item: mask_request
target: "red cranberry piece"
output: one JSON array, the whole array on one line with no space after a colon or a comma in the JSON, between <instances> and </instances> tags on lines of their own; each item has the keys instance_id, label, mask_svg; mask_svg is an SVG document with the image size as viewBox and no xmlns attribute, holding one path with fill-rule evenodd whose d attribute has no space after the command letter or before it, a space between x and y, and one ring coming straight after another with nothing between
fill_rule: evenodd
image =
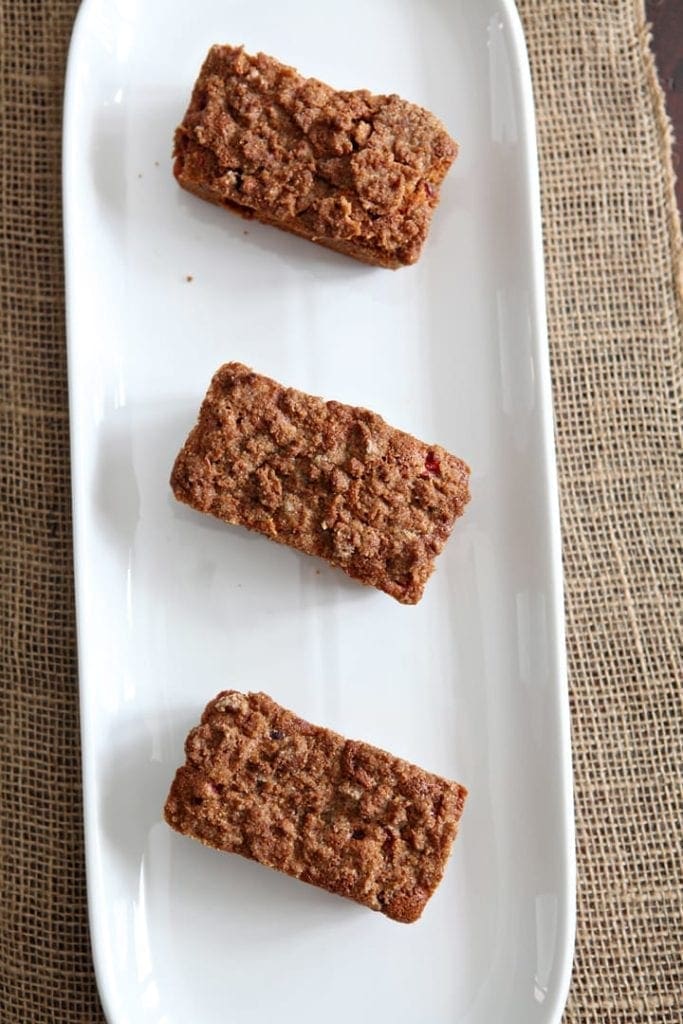
<instances>
[{"instance_id":1,"label":"red cranberry piece","mask_svg":"<svg viewBox=\"0 0 683 1024\"><path fill-rule=\"evenodd\" d=\"M427 455L425 461L425 467L429 473L440 474L440 460L436 457L435 453L430 451Z\"/></svg>"}]
</instances>

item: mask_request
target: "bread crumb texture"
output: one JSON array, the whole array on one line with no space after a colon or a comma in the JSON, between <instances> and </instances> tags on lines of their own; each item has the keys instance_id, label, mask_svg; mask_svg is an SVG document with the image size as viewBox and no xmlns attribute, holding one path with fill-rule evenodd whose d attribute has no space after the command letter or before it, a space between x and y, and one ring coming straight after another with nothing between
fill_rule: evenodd
<instances>
[{"instance_id":1,"label":"bread crumb texture","mask_svg":"<svg viewBox=\"0 0 683 1024\"><path fill-rule=\"evenodd\" d=\"M174 173L181 186L205 199L239 213L279 227L369 263L394 269L418 260L438 201L441 184L457 154L457 145L432 113L395 95L374 95L366 90L338 91L318 80L301 76L297 71L264 54L250 56L240 47L218 45L211 47L195 85L187 112L175 133Z\"/></svg>"},{"instance_id":2,"label":"bread crumb texture","mask_svg":"<svg viewBox=\"0 0 683 1024\"><path fill-rule=\"evenodd\" d=\"M438 445L429 445L387 424L380 416L368 410L322 399L284 386L237 363L227 363L216 372L200 410L198 422L177 457L170 480L176 498L198 510L261 533L270 538L325 559L365 585L375 586L405 604L416 604L455 523L469 499L469 466Z\"/></svg>"},{"instance_id":3,"label":"bread crumb texture","mask_svg":"<svg viewBox=\"0 0 683 1024\"><path fill-rule=\"evenodd\" d=\"M408 923L417 920L441 879L457 831L467 793L463 786L428 772L364 742L349 740L330 730L307 723L263 693L245 694L229 689L208 703L199 725L190 732L185 745L186 763L178 770L165 806L165 819L172 828L217 849L238 854L376 910L397 921Z\"/></svg>"}]
</instances>

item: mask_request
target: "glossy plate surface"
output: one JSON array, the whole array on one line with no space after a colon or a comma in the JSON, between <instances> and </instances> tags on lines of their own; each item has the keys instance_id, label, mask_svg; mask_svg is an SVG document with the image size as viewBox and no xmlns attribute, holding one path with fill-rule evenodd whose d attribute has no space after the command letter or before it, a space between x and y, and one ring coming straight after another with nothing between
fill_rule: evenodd
<instances>
[{"instance_id":1,"label":"glossy plate surface","mask_svg":"<svg viewBox=\"0 0 683 1024\"><path fill-rule=\"evenodd\" d=\"M337 0L331 3L210 0L85 0L73 35L65 109L64 182L75 535L88 878L94 955L103 1001L111 1024L184 1024L387 1021L397 1024L549 1024L560 1020L571 960L574 910L572 809L559 543L531 89L522 36L514 6L503 0ZM418 925L403 926L236 857L221 855L171 833L160 813L188 731L207 700L224 687L264 690L305 717L371 742L468 785L471 795L445 880ZM304 556L192 512L172 500L167 476L214 369L233 358L301 389L376 409L390 422L462 455L473 466L473 496L418 607L405 607ZM370 268L282 233L244 221L181 192L171 176L170 142L205 51L213 41L245 42L338 86L400 93L440 115L461 146L420 264L395 272Z\"/></svg>"}]
</instances>

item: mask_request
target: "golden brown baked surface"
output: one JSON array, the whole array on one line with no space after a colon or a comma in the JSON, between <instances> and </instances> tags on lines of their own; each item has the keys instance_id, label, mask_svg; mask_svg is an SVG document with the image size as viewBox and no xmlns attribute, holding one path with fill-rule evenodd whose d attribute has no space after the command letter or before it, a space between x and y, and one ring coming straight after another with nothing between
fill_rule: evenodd
<instances>
[{"instance_id":1,"label":"golden brown baked surface","mask_svg":"<svg viewBox=\"0 0 683 1024\"><path fill-rule=\"evenodd\" d=\"M406 604L419 602L434 565L469 497L469 466L437 445L429 445L387 424L380 416L368 410L318 398L284 386L235 362L223 365L214 376L200 410L198 421L177 457L170 478L175 497L198 510L257 531L274 540L326 559L360 582L374 586Z\"/></svg>"},{"instance_id":2,"label":"golden brown baked surface","mask_svg":"<svg viewBox=\"0 0 683 1024\"><path fill-rule=\"evenodd\" d=\"M240 47L213 45L198 76L187 112L175 135L174 174L181 185L200 197L315 241L368 263L394 268L417 261L439 198L440 186L457 153L457 146L438 119L424 109L395 96L376 96L365 90L342 92L314 79L308 79L265 54L250 56Z\"/></svg>"},{"instance_id":3,"label":"golden brown baked surface","mask_svg":"<svg viewBox=\"0 0 683 1024\"><path fill-rule=\"evenodd\" d=\"M307 723L263 693L224 691L207 705L199 725L190 732L185 743L186 764L178 769L165 806L165 819L176 831L223 851L237 853L334 893L345 896L403 923L417 920L440 881L455 838L467 793L464 787L433 774L366 743L348 740L330 730Z\"/></svg>"}]
</instances>

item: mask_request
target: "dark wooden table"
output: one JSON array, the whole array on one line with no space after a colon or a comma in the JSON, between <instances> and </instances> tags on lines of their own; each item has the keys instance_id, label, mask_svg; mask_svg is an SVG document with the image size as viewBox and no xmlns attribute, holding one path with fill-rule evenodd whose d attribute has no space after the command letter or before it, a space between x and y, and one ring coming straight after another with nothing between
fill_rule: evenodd
<instances>
[{"instance_id":1,"label":"dark wooden table","mask_svg":"<svg viewBox=\"0 0 683 1024\"><path fill-rule=\"evenodd\" d=\"M674 147L674 169L677 175L677 195L679 210L683 218L683 0L646 0L646 12L653 29L652 43L658 69L659 77L665 92L668 113L672 122L676 141Z\"/></svg>"}]
</instances>

